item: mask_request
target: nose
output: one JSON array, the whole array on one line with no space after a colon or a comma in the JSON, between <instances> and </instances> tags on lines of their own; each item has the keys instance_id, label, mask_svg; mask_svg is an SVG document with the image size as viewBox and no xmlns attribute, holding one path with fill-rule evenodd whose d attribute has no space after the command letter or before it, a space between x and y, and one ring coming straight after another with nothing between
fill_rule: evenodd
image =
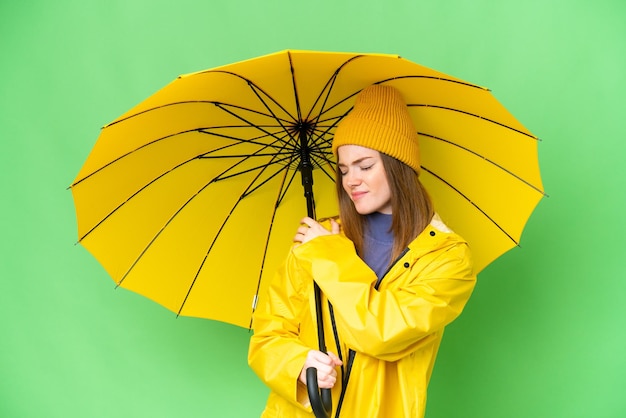
<instances>
[{"instance_id":1,"label":"nose","mask_svg":"<svg viewBox=\"0 0 626 418\"><path fill-rule=\"evenodd\" d=\"M348 170L348 172L347 173L343 175L343 179L344 185L345 185L351 188L358 186L361 182L361 179L356 170Z\"/></svg>"}]
</instances>

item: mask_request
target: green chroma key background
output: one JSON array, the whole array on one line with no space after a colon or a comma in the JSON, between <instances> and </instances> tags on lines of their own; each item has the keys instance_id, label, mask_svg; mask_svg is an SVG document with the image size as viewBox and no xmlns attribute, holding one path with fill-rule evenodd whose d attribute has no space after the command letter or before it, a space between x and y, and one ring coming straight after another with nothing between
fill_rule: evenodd
<instances>
[{"instance_id":1,"label":"green chroma key background","mask_svg":"<svg viewBox=\"0 0 626 418\"><path fill-rule=\"evenodd\" d=\"M462 317L448 328L433 375L427 410L427 418L614 418L626 416L626 326L625 218L626 196L624 101L626 94L626 5L617 0L571 1L546 0L512 1L325 0L312 2L237 0L228 2L119 0L3 2L0 6L0 186L2 191L0 257L0 417L11 417L256 417L262 410L268 391L246 365L248 330L213 321L178 317L152 301L115 286L95 259L77 241L72 194L67 190L99 134L99 129L180 75L286 49L390 53L486 87L538 138L543 184L550 197L542 200L530 219L519 247L502 256L480 275L477 288Z\"/></svg>"}]
</instances>

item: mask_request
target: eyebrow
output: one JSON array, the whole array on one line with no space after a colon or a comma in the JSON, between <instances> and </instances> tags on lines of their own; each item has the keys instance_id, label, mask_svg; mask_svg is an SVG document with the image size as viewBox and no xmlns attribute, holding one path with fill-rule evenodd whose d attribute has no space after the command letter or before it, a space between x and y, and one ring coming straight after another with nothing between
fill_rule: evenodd
<instances>
[{"instance_id":1,"label":"eyebrow","mask_svg":"<svg viewBox=\"0 0 626 418\"><path fill-rule=\"evenodd\" d=\"M370 156L367 156L363 157L351 162L350 164L346 164L344 163L338 162L338 167L345 167L348 165L353 165L358 164L368 159L372 159L375 157Z\"/></svg>"}]
</instances>

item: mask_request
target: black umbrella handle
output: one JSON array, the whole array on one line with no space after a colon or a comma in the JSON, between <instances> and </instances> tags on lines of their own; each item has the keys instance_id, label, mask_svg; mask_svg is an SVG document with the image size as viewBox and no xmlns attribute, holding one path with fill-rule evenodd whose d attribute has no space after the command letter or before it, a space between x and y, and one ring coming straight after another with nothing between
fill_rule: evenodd
<instances>
[{"instance_id":1,"label":"black umbrella handle","mask_svg":"<svg viewBox=\"0 0 626 418\"><path fill-rule=\"evenodd\" d=\"M307 389L309 398L314 414L316 418L329 418L332 411L332 398L330 389L319 389L317 381L317 369L313 367L309 367L306 371Z\"/></svg>"},{"instance_id":2,"label":"black umbrella handle","mask_svg":"<svg viewBox=\"0 0 626 418\"><path fill-rule=\"evenodd\" d=\"M306 371L307 388L310 402L316 418L329 418L332 411L332 397L330 389L319 389L317 379L317 369L314 367L309 367ZM321 290L318 285L314 281L314 291L316 311L316 316L318 335L319 350L325 353L327 352L325 343L324 328L322 310L322 305Z\"/></svg>"}]
</instances>

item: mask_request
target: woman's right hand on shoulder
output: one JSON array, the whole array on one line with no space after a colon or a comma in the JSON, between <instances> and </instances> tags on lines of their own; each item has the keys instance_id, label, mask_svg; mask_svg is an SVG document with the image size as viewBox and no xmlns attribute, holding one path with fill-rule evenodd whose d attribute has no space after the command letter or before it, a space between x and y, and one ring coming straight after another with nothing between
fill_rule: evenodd
<instances>
[{"instance_id":1,"label":"woman's right hand on shoulder","mask_svg":"<svg viewBox=\"0 0 626 418\"><path fill-rule=\"evenodd\" d=\"M306 370L311 367L317 368L318 387L329 389L333 387L337 379L337 372L336 367L342 366L342 362L333 352L326 353L316 350L310 350L308 353L307 358L300 374L299 379L302 383L306 385Z\"/></svg>"},{"instance_id":2,"label":"woman's right hand on shoulder","mask_svg":"<svg viewBox=\"0 0 626 418\"><path fill-rule=\"evenodd\" d=\"M294 238L294 242L301 244L303 244L319 236L337 234L340 232L340 225L333 219L331 219L331 229L330 231L313 219L309 217L304 217L301 221L300 225Z\"/></svg>"}]
</instances>

